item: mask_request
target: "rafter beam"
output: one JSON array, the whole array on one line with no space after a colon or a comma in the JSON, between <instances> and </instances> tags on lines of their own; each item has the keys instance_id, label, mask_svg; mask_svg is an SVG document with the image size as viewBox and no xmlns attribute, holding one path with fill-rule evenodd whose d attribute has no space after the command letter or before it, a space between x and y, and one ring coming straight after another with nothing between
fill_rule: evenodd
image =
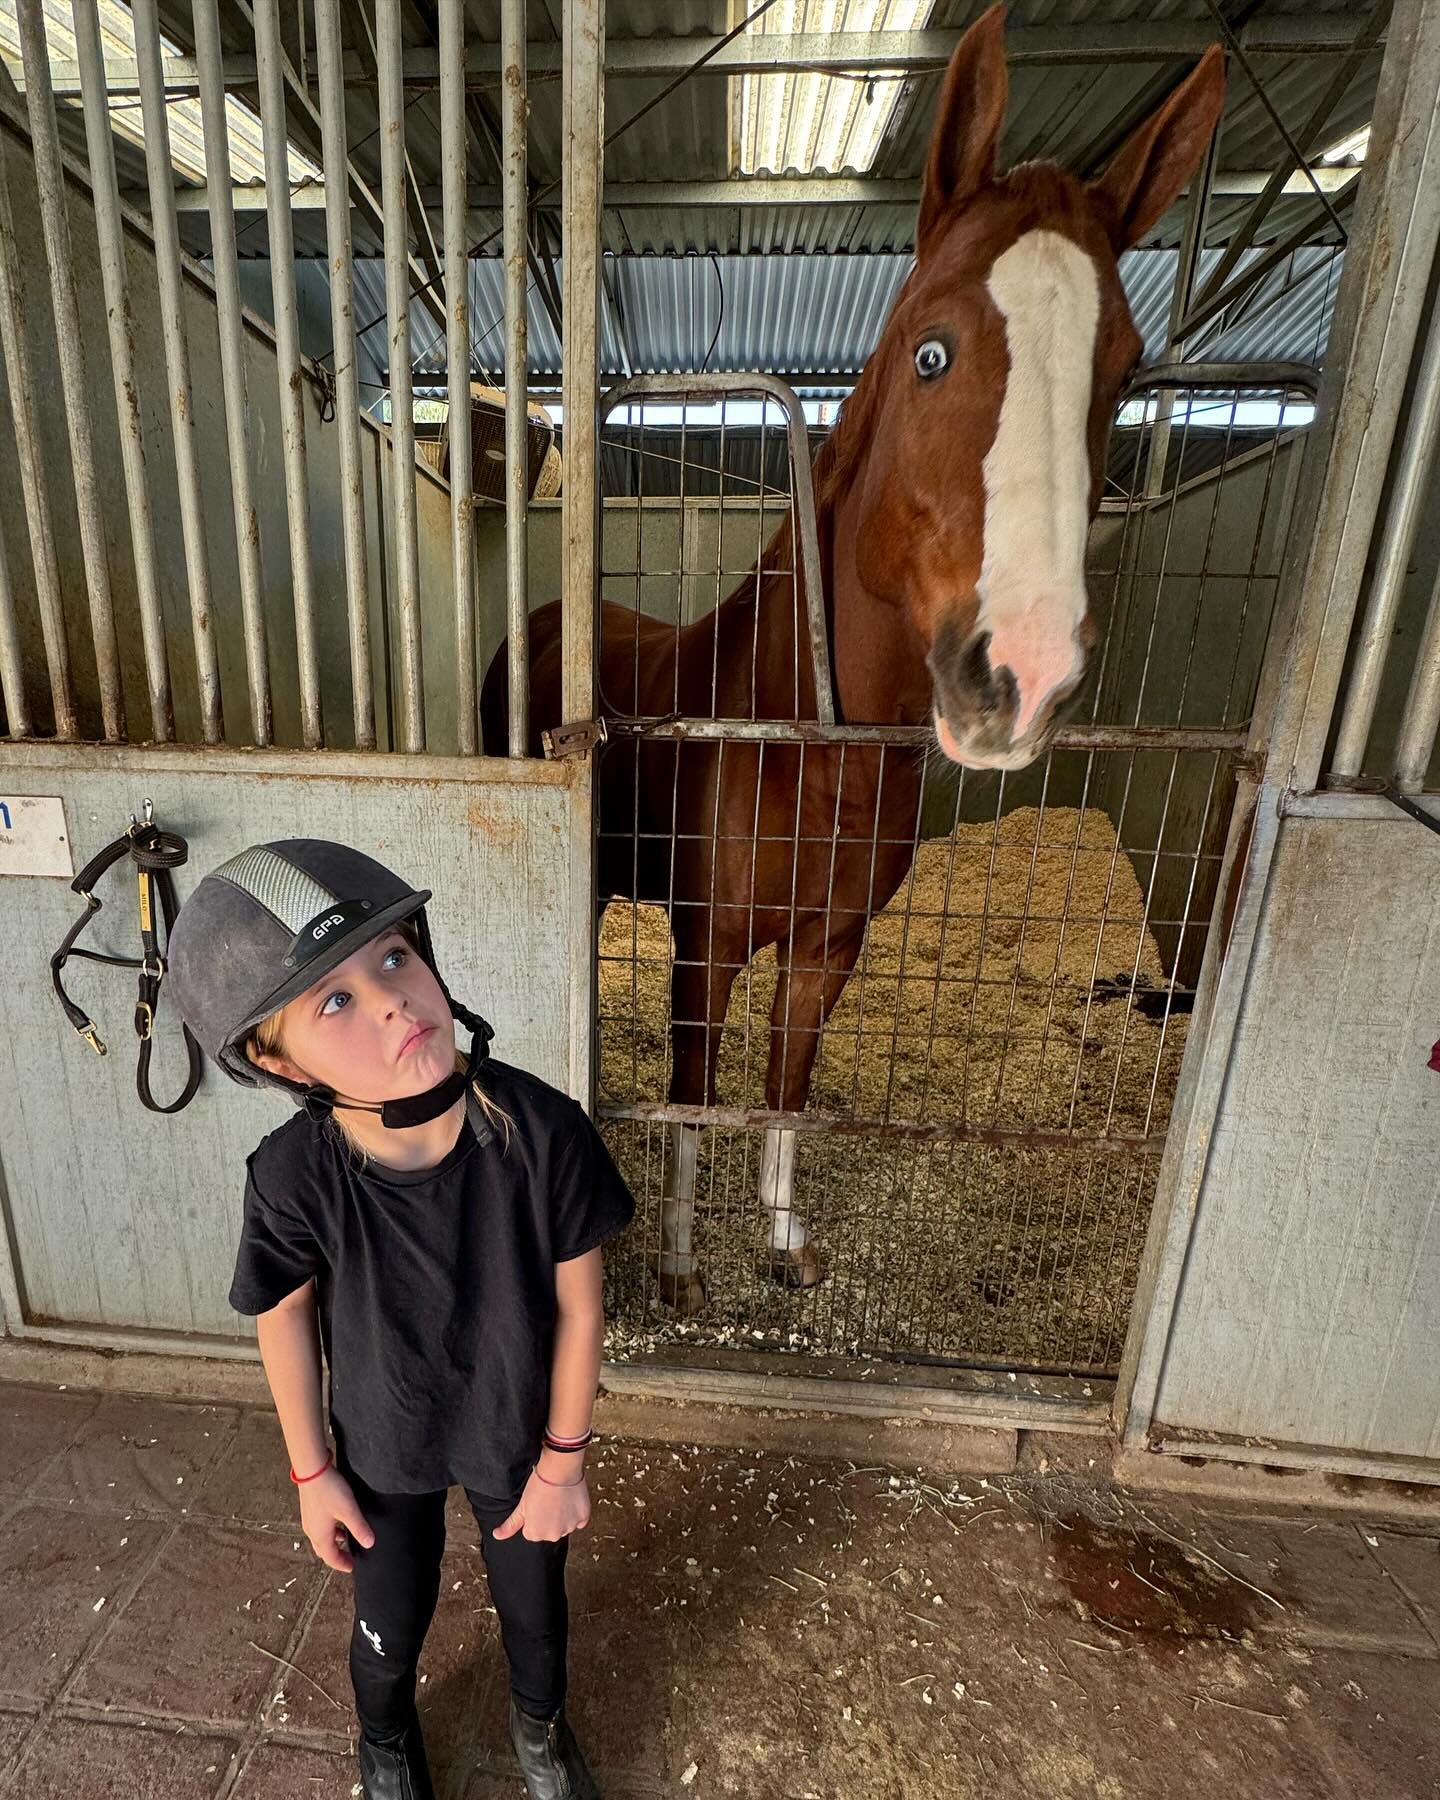
<instances>
[{"instance_id":1,"label":"rafter beam","mask_svg":"<svg viewBox=\"0 0 1440 1800\"><path fill-rule=\"evenodd\" d=\"M696 208L872 205L917 206L921 187L920 180L816 176L681 182L608 183L603 193L606 210ZM1230 171L1217 175L1211 192L1226 198L1260 194L1271 177L1268 171ZM1311 171L1327 194L1341 194L1356 180L1357 168L1322 166ZM316 181L294 187L290 201L294 211L323 210L324 182ZM242 184L231 190L236 212L257 212L265 210L264 185ZM471 184L466 201L472 211L496 210L500 205L500 189L496 184ZM204 212L208 206L208 191L203 186L176 190L177 209L182 212ZM441 209L441 191L437 185L421 185L419 195L428 212ZM1295 173L1282 190L1291 195L1313 195L1313 186L1303 174ZM532 202L536 208L559 212L561 197L558 191ZM138 192L126 197L142 208L147 198Z\"/></svg>"},{"instance_id":2,"label":"rafter beam","mask_svg":"<svg viewBox=\"0 0 1440 1800\"><path fill-rule=\"evenodd\" d=\"M944 68L963 33L938 28L907 32L798 33L736 38L694 73L700 78L796 69L834 73L917 74ZM1016 27L1006 33L1007 58L1012 66L1165 62L1200 56L1216 39L1206 22L1153 21L1141 23ZM1340 14L1254 18L1236 33L1250 57L1284 58L1346 56L1354 46L1353 22ZM719 40L709 35L608 41L606 58L608 79L664 79L684 72ZM419 45L404 52L404 81L409 88L439 87L438 49ZM499 46L476 44L466 53L467 80L492 87L501 74ZM199 91L195 59L180 55L161 62L166 91L175 95ZM530 80L557 78L560 72L560 44L542 40L526 46ZM138 68L134 58L106 59L107 90L116 97L138 94ZM226 89L254 88L255 58L236 55L224 59ZM56 98L80 97L78 64L58 60L51 69ZM374 86L359 57L348 52L344 66L347 85Z\"/></svg>"}]
</instances>

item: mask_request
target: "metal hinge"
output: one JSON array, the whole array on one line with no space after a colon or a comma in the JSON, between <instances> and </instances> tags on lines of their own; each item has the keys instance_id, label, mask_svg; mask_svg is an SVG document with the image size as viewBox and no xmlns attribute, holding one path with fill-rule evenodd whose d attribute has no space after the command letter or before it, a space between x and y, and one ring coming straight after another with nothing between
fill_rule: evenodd
<instances>
[{"instance_id":1,"label":"metal hinge","mask_svg":"<svg viewBox=\"0 0 1440 1800\"><path fill-rule=\"evenodd\" d=\"M584 755L609 739L604 718L568 723L542 731L542 742L546 757L553 760Z\"/></svg>"}]
</instances>

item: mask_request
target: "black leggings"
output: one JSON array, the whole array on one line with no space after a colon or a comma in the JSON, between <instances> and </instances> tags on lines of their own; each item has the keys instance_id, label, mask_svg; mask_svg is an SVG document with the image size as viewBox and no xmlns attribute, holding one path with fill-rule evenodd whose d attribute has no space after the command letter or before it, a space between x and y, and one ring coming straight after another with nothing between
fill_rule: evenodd
<instances>
[{"instance_id":1,"label":"black leggings","mask_svg":"<svg viewBox=\"0 0 1440 1800\"><path fill-rule=\"evenodd\" d=\"M379 1494L349 1469L343 1471L376 1538L372 1549L353 1546L355 1615L349 1663L362 1730L375 1742L395 1737L414 1721L418 1658L437 1603L445 1529L446 1490L416 1495ZM510 1671L511 1693L522 1710L537 1717L552 1718L565 1698L568 1613L564 1576L569 1541L532 1542L520 1534L498 1541L493 1534L517 1504L465 1490L481 1534L482 1552Z\"/></svg>"}]
</instances>

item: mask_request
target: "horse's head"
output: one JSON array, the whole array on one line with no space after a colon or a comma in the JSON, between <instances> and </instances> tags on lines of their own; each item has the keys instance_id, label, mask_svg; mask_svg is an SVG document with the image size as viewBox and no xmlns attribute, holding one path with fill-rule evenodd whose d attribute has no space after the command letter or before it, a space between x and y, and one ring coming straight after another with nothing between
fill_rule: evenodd
<instances>
[{"instance_id":1,"label":"horse's head","mask_svg":"<svg viewBox=\"0 0 1440 1800\"><path fill-rule=\"evenodd\" d=\"M954 53L941 98L918 215L916 265L899 296L865 376L863 465L853 479L856 573L873 596L904 611L923 650L934 727L946 756L970 766L1016 770L1043 752L1064 703L1081 685L1094 636L1083 569L1087 527L1099 502L1107 440L1117 399L1143 348L1118 277L1117 258L1171 206L1198 163L1220 115L1225 83L1223 57L1212 48L1189 77L1127 141L1101 176L1087 184L1052 162L1022 165L1001 176L995 159L1008 93L999 6L972 26Z\"/></svg>"}]
</instances>

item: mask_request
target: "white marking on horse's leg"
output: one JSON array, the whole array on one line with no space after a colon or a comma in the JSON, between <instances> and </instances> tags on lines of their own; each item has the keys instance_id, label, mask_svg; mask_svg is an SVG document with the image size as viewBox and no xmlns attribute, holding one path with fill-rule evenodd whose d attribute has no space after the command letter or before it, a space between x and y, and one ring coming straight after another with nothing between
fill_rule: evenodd
<instances>
[{"instance_id":1,"label":"white marking on horse's leg","mask_svg":"<svg viewBox=\"0 0 1440 1800\"><path fill-rule=\"evenodd\" d=\"M693 1268L692 1234L699 1127L677 1122L669 1127L661 1218L661 1237L660 1272L673 1275L689 1275Z\"/></svg>"},{"instance_id":2,"label":"white marking on horse's leg","mask_svg":"<svg viewBox=\"0 0 1440 1800\"><path fill-rule=\"evenodd\" d=\"M797 1251L809 1241L806 1229L792 1212L796 1137L794 1129L766 1128L761 1158L760 1195L762 1202L771 1212L770 1248L776 1252Z\"/></svg>"},{"instance_id":3,"label":"white marking on horse's leg","mask_svg":"<svg viewBox=\"0 0 1440 1800\"><path fill-rule=\"evenodd\" d=\"M1077 635L1087 609L1084 563L1090 492L1088 430L1099 307L1099 283L1094 261L1074 241L1051 230L1028 231L993 262L988 282L989 293L1005 320L1009 372L996 435L984 462L985 512L978 629L989 631L991 668L1010 667L1018 689L1012 737L1023 739L1051 696L1079 676L1085 656Z\"/></svg>"}]
</instances>

